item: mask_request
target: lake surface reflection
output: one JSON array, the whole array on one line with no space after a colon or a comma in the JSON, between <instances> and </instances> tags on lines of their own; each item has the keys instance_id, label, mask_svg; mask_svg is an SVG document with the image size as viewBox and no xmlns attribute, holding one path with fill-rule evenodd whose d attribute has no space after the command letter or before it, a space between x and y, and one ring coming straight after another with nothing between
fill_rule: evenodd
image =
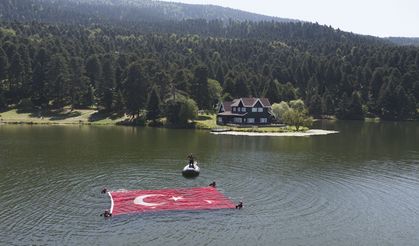
<instances>
[{"instance_id":1,"label":"lake surface reflection","mask_svg":"<svg viewBox=\"0 0 419 246\"><path fill-rule=\"evenodd\" d=\"M417 245L419 238L419 122L392 123L326 122L317 124L319 128L341 131L327 136L299 137L253 137L212 135L205 131L83 126L0 126L0 206L2 213L0 228L0 242L5 244L138 245ZM108 197L99 193L104 186L112 190L123 189L153 189L206 186L215 180L220 191L236 202L243 200L245 209L237 210L150 213L138 215L124 215L106 220L98 215L111 205ZM184 179L180 173L189 152L194 153L200 163L201 175L193 180Z\"/></svg>"}]
</instances>

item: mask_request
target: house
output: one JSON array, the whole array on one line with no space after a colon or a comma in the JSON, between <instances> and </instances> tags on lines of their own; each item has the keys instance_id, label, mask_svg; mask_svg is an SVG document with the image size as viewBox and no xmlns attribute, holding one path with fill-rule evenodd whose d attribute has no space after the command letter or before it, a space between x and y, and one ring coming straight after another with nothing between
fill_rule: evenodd
<instances>
[{"instance_id":1,"label":"house","mask_svg":"<svg viewBox=\"0 0 419 246\"><path fill-rule=\"evenodd\" d=\"M217 115L217 124L221 125L228 124L255 125L264 125L271 124L273 119L271 108L271 104L267 98L239 98L232 101L228 101L221 103L218 108Z\"/></svg>"}]
</instances>

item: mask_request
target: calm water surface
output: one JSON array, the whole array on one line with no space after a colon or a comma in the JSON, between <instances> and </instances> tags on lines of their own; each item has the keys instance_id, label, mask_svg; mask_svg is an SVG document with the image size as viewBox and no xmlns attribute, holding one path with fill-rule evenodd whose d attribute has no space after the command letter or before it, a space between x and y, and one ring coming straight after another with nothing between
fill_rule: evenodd
<instances>
[{"instance_id":1,"label":"calm water surface","mask_svg":"<svg viewBox=\"0 0 419 246\"><path fill-rule=\"evenodd\" d=\"M338 130L340 134L311 137L261 137L217 136L201 131L132 128L126 127L53 126L0 126L0 244L73 245L419 245L419 122L389 123L340 122L319 124L320 128ZM102 211L110 207L109 198L99 192L105 186L112 190L123 189L153 189L206 186L216 180L220 191L236 202L244 200L244 210L231 210L153 213L137 215L125 215L108 219L98 216ZM186 180L179 174L189 152L195 153L200 163L201 175L195 180Z\"/></svg>"}]
</instances>

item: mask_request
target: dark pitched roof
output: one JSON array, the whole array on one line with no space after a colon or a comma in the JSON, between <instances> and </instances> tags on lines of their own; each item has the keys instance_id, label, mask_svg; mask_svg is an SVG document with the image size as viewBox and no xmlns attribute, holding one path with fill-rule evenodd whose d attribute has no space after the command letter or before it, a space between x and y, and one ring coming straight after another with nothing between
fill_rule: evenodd
<instances>
[{"instance_id":1,"label":"dark pitched roof","mask_svg":"<svg viewBox=\"0 0 419 246\"><path fill-rule=\"evenodd\" d=\"M260 98L260 100L261 102L264 107L271 107L271 106L270 102L268 98Z\"/></svg>"},{"instance_id":2,"label":"dark pitched roof","mask_svg":"<svg viewBox=\"0 0 419 246\"><path fill-rule=\"evenodd\" d=\"M222 103L224 110L225 111L231 111L231 105L236 101L234 100L232 101L226 101Z\"/></svg>"},{"instance_id":3,"label":"dark pitched roof","mask_svg":"<svg viewBox=\"0 0 419 246\"><path fill-rule=\"evenodd\" d=\"M233 106L237 107L239 105L240 101L240 99L234 99L232 102L231 106L233 107Z\"/></svg>"},{"instance_id":4,"label":"dark pitched roof","mask_svg":"<svg viewBox=\"0 0 419 246\"><path fill-rule=\"evenodd\" d=\"M233 100L233 102L230 106L230 111L232 106L238 106L241 100L243 103L244 107L250 107L254 106L255 102L256 103L259 99L263 107L270 107L271 105L268 99L269 98L239 98L241 99L237 99Z\"/></svg>"}]
</instances>

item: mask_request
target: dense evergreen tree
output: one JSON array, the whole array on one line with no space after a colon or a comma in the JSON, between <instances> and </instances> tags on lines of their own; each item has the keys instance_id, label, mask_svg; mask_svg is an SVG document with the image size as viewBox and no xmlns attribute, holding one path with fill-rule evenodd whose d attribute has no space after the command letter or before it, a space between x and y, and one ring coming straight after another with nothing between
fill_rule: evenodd
<instances>
[{"instance_id":1,"label":"dense evergreen tree","mask_svg":"<svg viewBox=\"0 0 419 246\"><path fill-rule=\"evenodd\" d=\"M85 69L82 58L78 57L73 57L70 61L69 67L70 73L69 80L70 87L69 94L72 108L82 108L90 106L93 104L93 97L89 95L89 88L88 90L89 83L89 79L85 75Z\"/></svg>"},{"instance_id":2,"label":"dense evergreen tree","mask_svg":"<svg viewBox=\"0 0 419 246\"><path fill-rule=\"evenodd\" d=\"M251 96L251 92L247 83L245 76L243 74L239 74L241 75L237 76L236 80L234 84L234 89L232 93L233 93L232 95L236 97L247 97Z\"/></svg>"},{"instance_id":3,"label":"dense evergreen tree","mask_svg":"<svg viewBox=\"0 0 419 246\"><path fill-rule=\"evenodd\" d=\"M47 68L50 57L45 48L40 48L36 53L34 61L35 63L32 76L31 97L33 102L35 106L44 108L47 107L49 102L48 97L47 73Z\"/></svg>"},{"instance_id":4,"label":"dense evergreen tree","mask_svg":"<svg viewBox=\"0 0 419 246\"><path fill-rule=\"evenodd\" d=\"M145 108L147 88L147 85L142 72L140 64L136 63L133 63L128 66L127 74L126 78L123 83L123 89L125 105L128 113L134 116L136 115L139 116L140 110Z\"/></svg>"},{"instance_id":5,"label":"dense evergreen tree","mask_svg":"<svg viewBox=\"0 0 419 246\"><path fill-rule=\"evenodd\" d=\"M208 83L208 69L206 66L200 65L201 66L197 66L194 70L194 74L193 83L192 85L193 89L192 88L193 95L200 109L208 109L211 107L211 103L209 98Z\"/></svg>"},{"instance_id":6,"label":"dense evergreen tree","mask_svg":"<svg viewBox=\"0 0 419 246\"><path fill-rule=\"evenodd\" d=\"M393 77L389 82L382 90L380 94L379 103L381 114L380 116L384 119L393 120L398 120L407 118L415 114L415 109L413 105L415 104L413 97L408 95L402 85L397 83Z\"/></svg>"},{"instance_id":7,"label":"dense evergreen tree","mask_svg":"<svg viewBox=\"0 0 419 246\"><path fill-rule=\"evenodd\" d=\"M232 96L235 90L234 87L235 89L235 84L233 80L234 79L229 76L225 81L223 88L224 88L224 92L230 95L231 96Z\"/></svg>"},{"instance_id":8,"label":"dense evergreen tree","mask_svg":"<svg viewBox=\"0 0 419 246\"><path fill-rule=\"evenodd\" d=\"M327 91L325 91L322 97L322 113L326 115L333 115L335 112L334 102L332 97L330 93Z\"/></svg>"},{"instance_id":9,"label":"dense evergreen tree","mask_svg":"<svg viewBox=\"0 0 419 246\"><path fill-rule=\"evenodd\" d=\"M270 101L270 102L274 103L282 101L281 99L282 99L280 94L281 94L279 87L280 87L279 82L276 80L268 80L265 86L264 93L264 97L268 98Z\"/></svg>"},{"instance_id":10,"label":"dense evergreen tree","mask_svg":"<svg viewBox=\"0 0 419 246\"><path fill-rule=\"evenodd\" d=\"M32 72L32 64L30 56L29 51L26 45L22 44L21 44L18 49L18 53L20 54L22 61L23 66L22 73L22 81L21 96L25 98L29 96L30 92L30 88Z\"/></svg>"},{"instance_id":11,"label":"dense evergreen tree","mask_svg":"<svg viewBox=\"0 0 419 246\"><path fill-rule=\"evenodd\" d=\"M381 87L384 82L384 69L380 67L374 70L370 84L370 90L371 96L373 100L377 100L379 95L379 92Z\"/></svg>"},{"instance_id":12,"label":"dense evergreen tree","mask_svg":"<svg viewBox=\"0 0 419 246\"><path fill-rule=\"evenodd\" d=\"M3 80L5 80L8 74L8 69L9 65L8 63L8 59L3 49L0 46L0 85L2 85Z\"/></svg>"},{"instance_id":13,"label":"dense evergreen tree","mask_svg":"<svg viewBox=\"0 0 419 246\"><path fill-rule=\"evenodd\" d=\"M316 94L311 97L311 98L309 106L309 113L315 117L319 117L322 113L322 108L321 97L317 94Z\"/></svg>"},{"instance_id":14,"label":"dense evergreen tree","mask_svg":"<svg viewBox=\"0 0 419 246\"><path fill-rule=\"evenodd\" d=\"M182 94L190 94L191 92L191 88L190 82L192 78L190 71L185 69L180 69L182 70L177 71L175 75L174 79L172 82L172 87L171 96L174 96L175 94L180 92Z\"/></svg>"},{"instance_id":15,"label":"dense evergreen tree","mask_svg":"<svg viewBox=\"0 0 419 246\"><path fill-rule=\"evenodd\" d=\"M162 114L160 97L156 88L154 88L151 90L151 94L150 92L147 105L147 119L150 120L155 121Z\"/></svg>"},{"instance_id":16,"label":"dense evergreen tree","mask_svg":"<svg viewBox=\"0 0 419 246\"><path fill-rule=\"evenodd\" d=\"M86 62L86 75L89 77L91 85L95 86L96 88L101 83L102 73L102 68L101 64L97 55L92 55L90 56L89 56Z\"/></svg>"},{"instance_id":17,"label":"dense evergreen tree","mask_svg":"<svg viewBox=\"0 0 419 246\"><path fill-rule=\"evenodd\" d=\"M9 81L8 86L10 95L12 100L10 100L11 102L15 103L19 100L15 100L21 96L20 91L23 85L23 75L24 65L21 58L20 54L16 52L17 53L14 53L10 61L9 72Z\"/></svg>"},{"instance_id":18,"label":"dense evergreen tree","mask_svg":"<svg viewBox=\"0 0 419 246\"><path fill-rule=\"evenodd\" d=\"M297 94L296 90L292 84L288 82L288 83L284 84L286 85L280 84L280 96L281 100L286 101L291 101L297 99Z\"/></svg>"},{"instance_id":19,"label":"dense evergreen tree","mask_svg":"<svg viewBox=\"0 0 419 246\"><path fill-rule=\"evenodd\" d=\"M340 100L339 101L338 106L336 110L336 114L337 118L342 119L346 119L348 116L348 109L350 105L350 100L348 96L345 91L342 96Z\"/></svg>"},{"instance_id":20,"label":"dense evergreen tree","mask_svg":"<svg viewBox=\"0 0 419 246\"><path fill-rule=\"evenodd\" d=\"M47 91L46 95L48 102L52 102L54 107L60 108L69 103L69 73L67 63L63 55L59 53L54 55L53 55L47 65L46 81L46 85Z\"/></svg>"},{"instance_id":21,"label":"dense evergreen tree","mask_svg":"<svg viewBox=\"0 0 419 246\"><path fill-rule=\"evenodd\" d=\"M115 88L116 88L115 79L115 73L113 61L112 57L106 56L103 63L102 67L103 67L102 77L97 81L96 92L98 100L97 99L98 108L103 110L107 112L111 112L114 98Z\"/></svg>"},{"instance_id":22,"label":"dense evergreen tree","mask_svg":"<svg viewBox=\"0 0 419 246\"><path fill-rule=\"evenodd\" d=\"M346 111L346 119L356 120L360 120L364 119L364 115L362 107L361 97L359 93L360 92L354 92L351 97L350 102Z\"/></svg>"}]
</instances>

